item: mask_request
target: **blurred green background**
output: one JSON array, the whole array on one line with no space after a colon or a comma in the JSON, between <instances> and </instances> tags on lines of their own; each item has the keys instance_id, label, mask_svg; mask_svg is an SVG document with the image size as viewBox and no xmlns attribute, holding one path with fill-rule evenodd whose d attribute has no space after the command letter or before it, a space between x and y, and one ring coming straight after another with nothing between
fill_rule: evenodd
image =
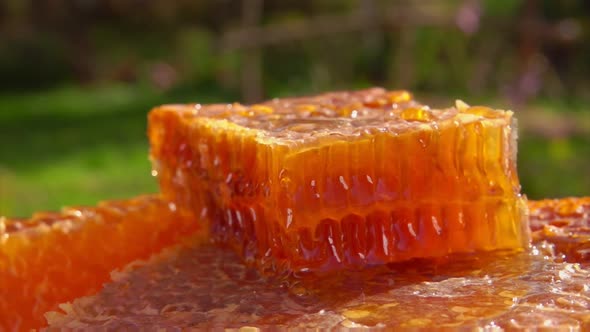
<instances>
[{"instance_id":1,"label":"blurred green background","mask_svg":"<svg viewBox=\"0 0 590 332\"><path fill-rule=\"evenodd\" d=\"M121 198L158 190L147 159L146 115L151 107L161 103L255 101L265 98L373 86L412 89L420 99L437 106L447 106L456 99L516 110L520 125L519 170L525 193L531 198L590 195L590 2L582 0L549 1L533 0L396 1L354 0L178 0L3 0L0 6L0 215L25 216L37 210L58 209L63 205L94 204L100 199Z\"/></svg>"}]
</instances>

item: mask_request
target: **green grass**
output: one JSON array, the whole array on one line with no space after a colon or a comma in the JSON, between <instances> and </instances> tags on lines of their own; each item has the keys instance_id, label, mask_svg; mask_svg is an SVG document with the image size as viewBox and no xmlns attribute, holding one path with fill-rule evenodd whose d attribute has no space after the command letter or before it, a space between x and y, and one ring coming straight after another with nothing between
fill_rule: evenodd
<instances>
[{"instance_id":1,"label":"green grass","mask_svg":"<svg viewBox=\"0 0 590 332\"><path fill-rule=\"evenodd\" d=\"M0 215L25 216L40 210L55 210L65 205L96 204L99 200L122 198L158 191L156 181L151 177L146 134L146 115L152 106L163 103L197 101L208 102L236 100L235 94L208 87L187 87L165 94L142 87L110 86L89 89L66 87L46 92L17 95L0 95ZM573 195L590 195L590 129L562 138L546 138L543 132L529 130L524 116L521 120L522 133L519 150L519 171L524 192L531 198L558 197ZM564 110L572 111L571 103L553 101L534 104L535 112L547 112L563 114ZM572 112L578 116L585 114L584 103ZM485 100L486 103L503 106L503 101Z\"/></svg>"},{"instance_id":2,"label":"green grass","mask_svg":"<svg viewBox=\"0 0 590 332\"><path fill-rule=\"evenodd\" d=\"M554 198L570 196L590 196L590 135L550 139L526 135L521 138L520 142L518 162L519 174L524 191L530 199Z\"/></svg>"},{"instance_id":3,"label":"green grass","mask_svg":"<svg viewBox=\"0 0 590 332\"><path fill-rule=\"evenodd\" d=\"M56 210L65 205L96 204L99 200L123 198L157 191L156 181L150 175L151 166L148 160L148 144L146 134L147 114L151 107L165 103L194 101L211 102L227 100L231 94L206 88L194 89L200 93L190 93L193 89L177 90L167 94L141 87L111 86L89 89L66 87L47 92L19 95L0 95L0 169L0 215L25 216L40 210Z\"/></svg>"},{"instance_id":4,"label":"green grass","mask_svg":"<svg viewBox=\"0 0 590 332\"><path fill-rule=\"evenodd\" d=\"M122 198L129 197L143 193L157 192L156 182L150 175L150 167L147 157L147 143L121 146L111 145L99 146L70 153L57 158L53 158L51 162L41 162L34 167L29 167L25 170L11 169L5 169L0 172L0 214L16 216L26 216L37 210L50 209L54 210L64 205L93 204L103 199Z\"/></svg>"}]
</instances>

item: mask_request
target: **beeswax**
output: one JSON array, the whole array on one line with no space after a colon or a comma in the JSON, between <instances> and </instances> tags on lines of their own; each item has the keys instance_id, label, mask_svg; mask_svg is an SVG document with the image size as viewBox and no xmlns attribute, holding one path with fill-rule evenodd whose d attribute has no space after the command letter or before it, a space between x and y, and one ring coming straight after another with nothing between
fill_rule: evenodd
<instances>
[{"instance_id":1,"label":"beeswax","mask_svg":"<svg viewBox=\"0 0 590 332\"><path fill-rule=\"evenodd\" d=\"M258 262L262 268L277 271L329 270L335 268L380 264L422 257L436 257L453 253L522 248L529 243L529 234L525 202L521 194L516 169L516 128L512 112L471 106L459 101L453 108L432 109L415 101L408 91L391 91L375 88L361 91L329 93L311 97L276 99L255 105L227 104L201 105L166 105L154 109L149 116L149 133L154 172L158 174L162 191L166 198L188 207L210 222L214 238L235 248L245 259Z\"/></svg>"}]
</instances>

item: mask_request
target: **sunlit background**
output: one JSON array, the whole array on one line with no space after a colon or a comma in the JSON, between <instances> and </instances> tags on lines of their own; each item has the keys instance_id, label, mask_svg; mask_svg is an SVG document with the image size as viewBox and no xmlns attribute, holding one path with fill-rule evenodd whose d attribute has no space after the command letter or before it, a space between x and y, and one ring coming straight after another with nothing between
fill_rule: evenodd
<instances>
[{"instance_id":1,"label":"sunlit background","mask_svg":"<svg viewBox=\"0 0 590 332\"><path fill-rule=\"evenodd\" d=\"M122 198L158 190L147 159L146 114L153 105L174 102L253 102L264 98L373 86L412 89L420 99L436 106L449 106L456 98L516 110L521 125L519 169L524 191L532 198L590 195L590 1L512 0L419 1L337 0L175 0L4 0L0 2L0 215L25 216L37 210L58 209L63 205L94 204L101 199Z\"/></svg>"}]
</instances>

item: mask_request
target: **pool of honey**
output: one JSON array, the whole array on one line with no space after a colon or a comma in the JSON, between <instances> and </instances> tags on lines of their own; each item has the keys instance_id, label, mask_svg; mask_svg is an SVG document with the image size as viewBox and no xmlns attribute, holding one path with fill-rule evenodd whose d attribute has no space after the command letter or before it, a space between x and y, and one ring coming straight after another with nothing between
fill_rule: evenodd
<instances>
[{"instance_id":1,"label":"pool of honey","mask_svg":"<svg viewBox=\"0 0 590 332\"><path fill-rule=\"evenodd\" d=\"M187 327L212 329L253 327L263 329L276 328L415 327L462 328L487 328L491 330L523 330L527 328L562 328L575 331L590 329L590 273L588 261L578 263L556 262L552 255L552 245L541 241L528 252L498 252L479 255L454 256L447 260L419 261L323 275L292 275L269 278L262 278L254 268L244 265L233 252L207 243L172 249L146 262L139 262L114 275L114 280L95 296L81 298L71 303L62 305L63 312L46 314L51 327L103 327L111 329L147 327L154 328L180 328Z\"/></svg>"}]
</instances>

